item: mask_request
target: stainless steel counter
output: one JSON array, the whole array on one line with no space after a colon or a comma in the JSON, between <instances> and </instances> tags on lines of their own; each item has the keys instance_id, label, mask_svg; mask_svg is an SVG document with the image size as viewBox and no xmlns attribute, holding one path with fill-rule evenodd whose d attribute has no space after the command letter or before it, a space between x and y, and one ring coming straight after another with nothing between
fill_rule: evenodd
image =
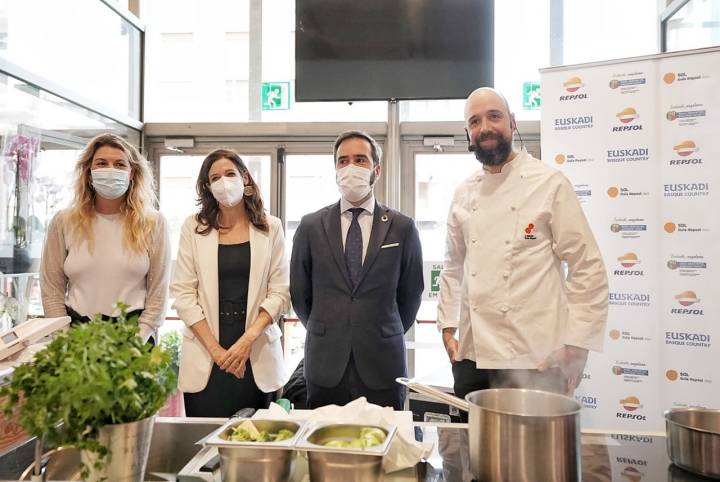
<instances>
[{"instance_id":1,"label":"stainless steel counter","mask_svg":"<svg viewBox=\"0 0 720 482\"><path fill-rule=\"evenodd\" d=\"M585 433L582 438L582 469L584 482L609 482L648 481L699 482L708 480L694 476L672 466L666 454L665 438L661 436L593 434ZM212 454L194 443L223 423L224 419L191 419L159 418L155 427L147 473L147 481L219 481L219 469L215 474L201 467L207 465L212 466ZM451 424L416 423L416 437L435 444L434 451L427 461L412 468L384 476L384 482L438 482L442 481L465 482L472 480L468 471L467 430L464 424ZM24 469L32 462L34 444L30 443L0 456L0 480L17 480ZM69 453L49 465L58 474L54 480L75 480L77 457ZM294 464L291 482L308 482L307 462L299 455Z\"/></svg>"}]
</instances>

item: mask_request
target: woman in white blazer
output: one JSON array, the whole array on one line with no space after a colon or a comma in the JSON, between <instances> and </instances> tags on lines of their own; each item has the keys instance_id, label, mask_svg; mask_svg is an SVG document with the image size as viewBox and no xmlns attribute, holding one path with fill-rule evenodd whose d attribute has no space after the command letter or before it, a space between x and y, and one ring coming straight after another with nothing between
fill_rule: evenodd
<instances>
[{"instance_id":1,"label":"woman in white blazer","mask_svg":"<svg viewBox=\"0 0 720 482\"><path fill-rule=\"evenodd\" d=\"M263 408L268 405L274 391L283 386L285 379L280 331L276 320L289 308L288 271L281 220L265 213L258 187L241 158L231 150L219 149L210 153L202 164L196 186L199 198L200 212L187 218L182 228L175 272L170 289L175 298L174 307L185 324L180 366L179 387L184 395L187 416L229 417L241 408Z\"/></svg>"}]
</instances>

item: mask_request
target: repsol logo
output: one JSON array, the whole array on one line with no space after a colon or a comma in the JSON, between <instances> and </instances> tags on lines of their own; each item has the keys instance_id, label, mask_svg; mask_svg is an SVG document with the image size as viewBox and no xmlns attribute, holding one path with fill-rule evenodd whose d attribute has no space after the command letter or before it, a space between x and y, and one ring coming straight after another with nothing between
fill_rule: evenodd
<instances>
[{"instance_id":1,"label":"repsol logo","mask_svg":"<svg viewBox=\"0 0 720 482\"><path fill-rule=\"evenodd\" d=\"M621 457L620 456L616 457L617 462L623 464L633 465L646 467L647 465L647 461L642 459L637 459L625 457Z\"/></svg>"},{"instance_id":2,"label":"repsol logo","mask_svg":"<svg viewBox=\"0 0 720 482\"><path fill-rule=\"evenodd\" d=\"M693 158L689 159L674 159L670 160L669 165L698 165L703 164L703 162L702 158Z\"/></svg>"},{"instance_id":3,"label":"repsol logo","mask_svg":"<svg viewBox=\"0 0 720 482\"><path fill-rule=\"evenodd\" d=\"M670 310L672 314L687 315L704 315L703 310L697 309L678 308L674 308Z\"/></svg>"},{"instance_id":4,"label":"repsol logo","mask_svg":"<svg viewBox=\"0 0 720 482\"><path fill-rule=\"evenodd\" d=\"M637 131L642 130L642 125L640 124L636 124L634 125L629 125L615 126L612 128L612 132L620 132L633 131Z\"/></svg>"},{"instance_id":5,"label":"repsol logo","mask_svg":"<svg viewBox=\"0 0 720 482\"><path fill-rule=\"evenodd\" d=\"M559 100L562 101L566 101L583 99L587 99L588 97L586 93L582 93L580 94L564 95L560 96Z\"/></svg>"},{"instance_id":6,"label":"repsol logo","mask_svg":"<svg viewBox=\"0 0 720 482\"><path fill-rule=\"evenodd\" d=\"M629 419L634 420L647 421L646 416L641 414L631 413L617 412L616 415L617 418Z\"/></svg>"},{"instance_id":7,"label":"repsol logo","mask_svg":"<svg viewBox=\"0 0 720 482\"><path fill-rule=\"evenodd\" d=\"M642 276L644 275L644 271L642 270L614 270L613 274L617 276Z\"/></svg>"}]
</instances>

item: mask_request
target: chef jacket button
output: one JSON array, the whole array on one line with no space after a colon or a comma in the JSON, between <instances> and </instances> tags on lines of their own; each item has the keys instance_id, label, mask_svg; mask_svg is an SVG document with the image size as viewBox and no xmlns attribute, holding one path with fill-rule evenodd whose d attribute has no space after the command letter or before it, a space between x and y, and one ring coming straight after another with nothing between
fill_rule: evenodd
<instances>
[{"instance_id":1,"label":"chef jacket button","mask_svg":"<svg viewBox=\"0 0 720 482\"><path fill-rule=\"evenodd\" d=\"M502 305L501 310L503 313L507 313L509 311L509 307L507 306L503 306Z\"/></svg>"},{"instance_id":2,"label":"chef jacket button","mask_svg":"<svg viewBox=\"0 0 720 482\"><path fill-rule=\"evenodd\" d=\"M477 209L478 208L474 207L472 209L473 212L477 211Z\"/></svg>"},{"instance_id":3,"label":"chef jacket button","mask_svg":"<svg viewBox=\"0 0 720 482\"><path fill-rule=\"evenodd\" d=\"M473 238L471 241L474 245L476 243L476 239Z\"/></svg>"},{"instance_id":4,"label":"chef jacket button","mask_svg":"<svg viewBox=\"0 0 720 482\"><path fill-rule=\"evenodd\" d=\"M472 272L471 275L473 277L477 276L476 275L476 272Z\"/></svg>"},{"instance_id":5,"label":"chef jacket button","mask_svg":"<svg viewBox=\"0 0 720 482\"><path fill-rule=\"evenodd\" d=\"M515 206L511 206L511 210L514 211L516 210L516 207Z\"/></svg>"},{"instance_id":6,"label":"chef jacket button","mask_svg":"<svg viewBox=\"0 0 720 482\"><path fill-rule=\"evenodd\" d=\"M508 278L510 274L508 271L506 271L503 273L503 277L505 278Z\"/></svg>"},{"instance_id":7,"label":"chef jacket button","mask_svg":"<svg viewBox=\"0 0 720 482\"><path fill-rule=\"evenodd\" d=\"M510 244L510 240L506 240L505 243L506 244Z\"/></svg>"}]
</instances>

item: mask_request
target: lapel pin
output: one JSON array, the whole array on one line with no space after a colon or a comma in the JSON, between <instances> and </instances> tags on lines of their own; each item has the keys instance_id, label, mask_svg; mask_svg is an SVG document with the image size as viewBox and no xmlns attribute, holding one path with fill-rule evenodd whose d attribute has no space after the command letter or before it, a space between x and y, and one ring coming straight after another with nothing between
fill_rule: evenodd
<instances>
[{"instance_id":1,"label":"lapel pin","mask_svg":"<svg viewBox=\"0 0 720 482\"><path fill-rule=\"evenodd\" d=\"M381 220L383 222L387 222L389 218L388 217L387 215L382 215Z\"/></svg>"}]
</instances>

